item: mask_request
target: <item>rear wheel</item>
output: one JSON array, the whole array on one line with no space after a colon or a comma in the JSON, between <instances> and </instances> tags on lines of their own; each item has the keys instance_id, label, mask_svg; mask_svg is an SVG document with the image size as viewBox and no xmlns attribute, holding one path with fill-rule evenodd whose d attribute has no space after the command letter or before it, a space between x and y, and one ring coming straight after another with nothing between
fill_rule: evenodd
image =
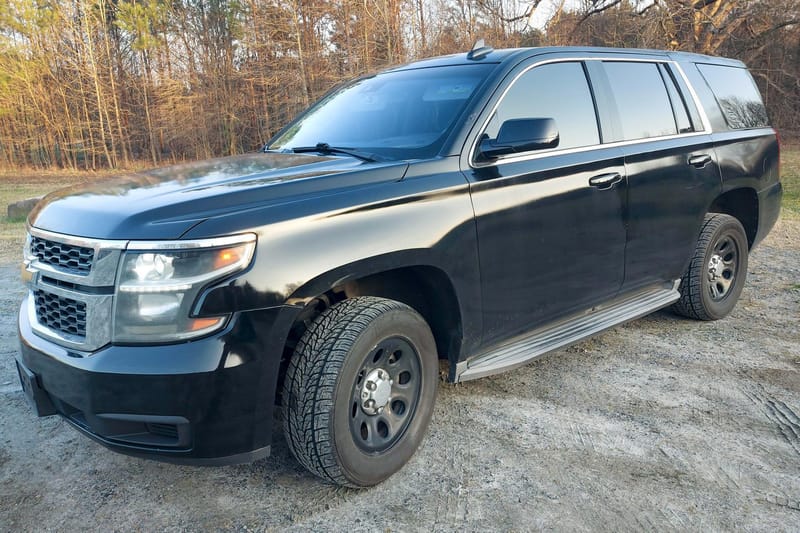
<instances>
[{"instance_id":1,"label":"rear wheel","mask_svg":"<svg viewBox=\"0 0 800 533\"><path fill-rule=\"evenodd\" d=\"M745 282L748 262L748 242L744 229L736 218L725 214L709 213L705 218L692 260L681 280L680 291L680 300L674 304L672 309L678 314L700 320L716 320L724 317L731 312L739 298Z\"/></svg>"},{"instance_id":2,"label":"rear wheel","mask_svg":"<svg viewBox=\"0 0 800 533\"><path fill-rule=\"evenodd\" d=\"M411 457L421 442L430 419L435 399L438 373L438 360L433 336L426 322L416 311L402 303L374 297L360 297L338 303L321 314L311 325L298 344L288 367L283 390L285 410L284 429L289 446L296 458L313 473L333 483L355 487L374 486L399 470Z\"/></svg>"}]
</instances>

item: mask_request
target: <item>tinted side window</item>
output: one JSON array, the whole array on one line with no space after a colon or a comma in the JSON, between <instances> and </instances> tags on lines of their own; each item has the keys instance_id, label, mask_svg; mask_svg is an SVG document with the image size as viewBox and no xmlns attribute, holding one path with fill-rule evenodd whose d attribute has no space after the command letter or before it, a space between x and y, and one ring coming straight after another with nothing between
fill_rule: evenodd
<instances>
[{"instance_id":1,"label":"tinted side window","mask_svg":"<svg viewBox=\"0 0 800 533\"><path fill-rule=\"evenodd\" d=\"M620 116L624 140L630 140L676 134L677 128L670 101L664 82L655 63L635 62L603 62Z\"/></svg>"},{"instance_id":2,"label":"tinted side window","mask_svg":"<svg viewBox=\"0 0 800 533\"><path fill-rule=\"evenodd\" d=\"M520 118L553 118L558 128L560 139L557 149L561 149L587 146L599 143L599 135L593 100L582 64L577 62L567 62L542 65L524 73L510 88L503 98L484 133L494 140L504 120Z\"/></svg>"},{"instance_id":3,"label":"tinted side window","mask_svg":"<svg viewBox=\"0 0 800 533\"><path fill-rule=\"evenodd\" d=\"M715 65L697 64L698 68L712 90L727 122L731 128L738 129L764 127L769 125L767 113L757 88L747 69Z\"/></svg>"}]
</instances>

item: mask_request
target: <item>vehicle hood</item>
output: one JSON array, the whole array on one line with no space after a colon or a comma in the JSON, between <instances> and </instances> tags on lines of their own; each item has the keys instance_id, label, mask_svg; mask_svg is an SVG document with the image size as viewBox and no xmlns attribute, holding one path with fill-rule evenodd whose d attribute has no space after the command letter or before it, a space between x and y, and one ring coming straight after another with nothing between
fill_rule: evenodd
<instances>
[{"instance_id":1,"label":"vehicle hood","mask_svg":"<svg viewBox=\"0 0 800 533\"><path fill-rule=\"evenodd\" d=\"M404 162L368 163L351 158L265 152L213 159L146 171L125 174L98 183L67 188L47 195L29 215L28 223L35 228L76 236L104 239L177 239L195 225L209 218L273 204L281 204L380 182L402 179L408 165Z\"/></svg>"}]
</instances>

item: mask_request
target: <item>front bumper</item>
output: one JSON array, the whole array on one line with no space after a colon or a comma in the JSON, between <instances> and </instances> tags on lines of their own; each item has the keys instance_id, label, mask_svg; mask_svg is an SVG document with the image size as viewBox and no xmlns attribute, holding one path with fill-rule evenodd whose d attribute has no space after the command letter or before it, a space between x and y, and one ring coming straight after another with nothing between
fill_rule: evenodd
<instances>
[{"instance_id":1,"label":"front bumper","mask_svg":"<svg viewBox=\"0 0 800 533\"><path fill-rule=\"evenodd\" d=\"M74 352L35 335L29 322L26 297L19 313L20 354L17 360L23 387L40 415L59 414L84 434L118 452L171 462L194 464L228 464L251 461L269 455L274 402L283 346L296 313L294 308L284 307L235 315L226 330L201 340L170 345L148 346L107 346L88 355Z\"/></svg>"}]
</instances>

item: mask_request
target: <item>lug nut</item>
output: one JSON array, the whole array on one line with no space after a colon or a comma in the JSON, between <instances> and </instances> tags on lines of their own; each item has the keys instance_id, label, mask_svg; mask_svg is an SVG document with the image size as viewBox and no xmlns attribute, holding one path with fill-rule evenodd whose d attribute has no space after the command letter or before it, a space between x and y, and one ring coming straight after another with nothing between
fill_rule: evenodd
<instances>
[{"instance_id":1,"label":"lug nut","mask_svg":"<svg viewBox=\"0 0 800 533\"><path fill-rule=\"evenodd\" d=\"M375 401L371 399L370 399L365 402L365 407L370 409L374 408L375 405Z\"/></svg>"},{"instance_id":2,"label":"lug nut","mask_svg":"<svg viewBox=\"0 0 800 533\"><path fill-rule=\"evenodd\" d=\"M366 388L372 391L376 390L377 386L375 382L371 381L367 381L366 386Z\"/></svg>"}]
</instances>

